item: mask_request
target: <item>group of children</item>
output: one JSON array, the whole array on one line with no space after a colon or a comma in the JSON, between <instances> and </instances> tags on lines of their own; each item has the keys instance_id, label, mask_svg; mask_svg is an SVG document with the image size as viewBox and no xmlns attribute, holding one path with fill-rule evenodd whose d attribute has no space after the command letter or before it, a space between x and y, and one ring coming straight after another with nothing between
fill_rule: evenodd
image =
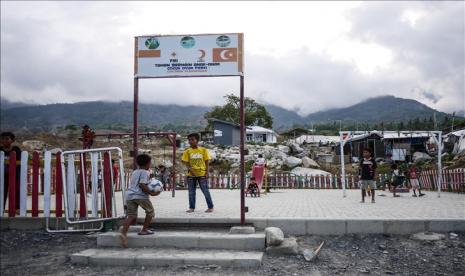
<instances>
[{"instance_id":1,"label":"group of children","mask_svg":"<svg viewBox=\"0 0 465 276\"><path fill-rule=\"evenodd\" d=\"M367 148L363 150L363 157L360 161L359 168L359 177L361 189L362 197L361 203L364 203L367 192L368 190L371 197L371 202L375 204L375 197L376 183L375 179L376 175L377 164L375 160L371 155L372 153L370 149ZM392 190L394 198L400 196L396 194L397 187L402 185L405 179L405 175L407 175L413 192L413 197L417 197L416 191L418 191L418 196L423 197L425 194L421 192L420 184L418 178L418 173L416 167L412 164L409 169L405 171L405 174L399 170L397 164L393 163L391 167L392 171L391 175L391 179L388 180L389 184L389 189Z\"/></svg>"}]
</instances>

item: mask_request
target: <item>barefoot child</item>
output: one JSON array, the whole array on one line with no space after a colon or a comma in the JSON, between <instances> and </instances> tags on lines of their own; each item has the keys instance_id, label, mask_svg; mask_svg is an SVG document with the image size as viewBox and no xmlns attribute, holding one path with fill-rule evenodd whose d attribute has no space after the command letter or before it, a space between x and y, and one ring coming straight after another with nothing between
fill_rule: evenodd
<instances>
[{"instance_id":1,"label":"barefoot child","mask_svg":"<svg viewBox=\"0 0 465 276\"><path fill-rule=\"evenodd\" d=\"M151 192L147 185L150 181L150 174L149 169L151 165L151 157L145 154L141 154L137 156L136 161L138 168L132 174L130 181L129 187L126 193L127 217L124 222L120 237L121 244L123 247L127 247L127 233L129 229L129 226L135 223L137 219L137 213L139 205L143 210L144 208L146 214L142 230L137 234L142 235L149 235L154 233L148 229L154 215L154 209L148 195L156 196L161 192Z\"/></svg>"},{"instance_id":2,"label":"barefoot child","mask_svg":"<svg viewBox=\"0 0 465 276\"><path fill-rule=\"evenodd\" d=\"M412 187L413 195L411 196L416 197L417 197L416 192L416 190L418 190L420 198L426 194L422 194L419 181L417 175L417 171L415 165L412 164L412 165L408 172L409 172L409 180Z\"/></svg>"},{"instance_id":3,"label":"barefoot child","mask_svg":"<svg viewBox=\"0 0 465 276\"><path fill-rule=\"evenodd\" d=\"M187 177L189 200L189 208L186 212L190 213L194 212L195 208L196 194L196 187L198 183L203 194L204 194L205 198L208 208L205 212L209 213L213 211L213 204L211 196L209 191L208 184L208 180L209 160L211 159L207 149L202 147L198 146L199 138L199 134L193 133L188 135L188 141L191 147L185 150L182 156L182 160L188 169Z\"/></svg>"},{"instance_id":4,"label":"barefoot child","mask_svg":"<svg viewBox=\"0 0 465 276\"><path fill-rule=\"evenodd\" d=\"M248 186L248 192L250 193L251 197L257 197L258 193L258 188L259 188L256 182L256 181L255 177L251 177L250 180L250 182Z\"/></svg>"},{"instance_id":5,"label":"barefoot child","mask_svg":"<svg viewBox=\"0 0 465 276\"><path fill-rule=\"evenodd\" d=\"M361 184L362 198L361 203L365 203L366 190L369 186L371 189L371 195L372 199L371 202L375 204L375 188L376 190L375 174L377 166L376 161L371 156L371 150L367 148L363 150L363 157L360 163L359 177Z\"/></svg>"}]
</instances>

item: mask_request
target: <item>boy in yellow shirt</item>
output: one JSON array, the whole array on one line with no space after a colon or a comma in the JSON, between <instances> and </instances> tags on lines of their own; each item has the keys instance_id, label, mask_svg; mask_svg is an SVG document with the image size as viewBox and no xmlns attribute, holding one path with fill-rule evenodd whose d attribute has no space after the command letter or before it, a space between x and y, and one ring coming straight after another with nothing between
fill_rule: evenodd
<instances>
[{"instance_id":1,"label":"boy in yellow shirt","mask_svg":"<svg viewBox=\"0 0 465 276\"><path fill-rule=\"evenodd\" d=\"M188 169L187 178L189 197L189 208L186 212L190 213L194 212L195 208L196 198L196 187L198 182L201 190L205 197L208 208L205 212L209 213L213 211L213 204L211 196L209 191L208 184L208 180L209 160L211 159L207 149L203 147L199 147L198 144L200 138L198 133L193 133L188 135L188 141L191 147L185 150L182 156L182 162L186 165Z\"/></svg>"}]
</instances>

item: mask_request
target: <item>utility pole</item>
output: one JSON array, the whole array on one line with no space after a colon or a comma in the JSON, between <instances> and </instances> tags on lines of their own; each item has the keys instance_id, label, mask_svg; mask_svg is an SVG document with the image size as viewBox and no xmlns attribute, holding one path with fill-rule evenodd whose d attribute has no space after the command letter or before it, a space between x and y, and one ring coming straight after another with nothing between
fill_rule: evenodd
<instances>
[{"instance_id":1,"label":"utility pole","mask_svg":"<svg viewBox=\"0 0 465 276\"><path fill-rule=\"evenodd\" d=\"M433 115L434 129L437 130L437 123L436 116L436 112L434 112Z\"/></svg>"},{"instance_id":2,"label":"utility pole","mask_svg":"<svg viewBox=\"0 0 465 276\"><path fill-rule=\"evenodd\" d=\"M455 116L455 112L453 112L452 117L452 118L451 132L453 132L454 128L454 122Z\"/></svg>"}]
</instances>

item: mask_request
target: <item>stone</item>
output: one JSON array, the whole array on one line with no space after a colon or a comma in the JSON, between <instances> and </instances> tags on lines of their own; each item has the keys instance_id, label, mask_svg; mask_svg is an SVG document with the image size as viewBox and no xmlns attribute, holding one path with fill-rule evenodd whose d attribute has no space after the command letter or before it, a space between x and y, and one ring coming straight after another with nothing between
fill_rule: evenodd
<instances>
[{"instance_id":1,"label":"stone","mask_svg":"<svg viewBox=\"0 0 465 276\"><path fill-rule=\"evenodd\" d=\"M300 147L300 145L296 143L290 143L289 145L292 150L293 153L300 153L304 151L304 149Z\"/></svg>"},{"instance_id":2,"label":"stone","mask_svg":"<svg viewBox=\"0 0 465 276\"><path fill-rule=\"evenodd\" d=\"M415 152L412 157L413 161L416 162L422 160L429 160L433 158L426 153L422 152Z\"/></svg>"},{"instance_id":3,"label":"stone","mask_svg":"<svg viewBox=\"0 0 465 276\"><path fill-rule=\"evenodd\" d=\"M276 227L267 227L266 229L265 227L266 244L269 246L276 246L282 244L282 243L284 240L284 234L282 230L280 228Z\"/></svg>"},{"instance_id":4,"label":"stone","mask_svg":"<svg viewBox=\"0 0 465 276\"><path fill-rule=\"evenodd\" d=\"M292 172L290 173L297 175L304 176L309 175L307 176L318 175L327 175L331 174L327 172L319 169L306 168L300 167L296 167L290 171Z\"/></svg>"},{"instance_id":5,"label":"stone","mask_svg":"<svg viewBox=\"0 0 465 276\"><path fill-rule=\"evenodd\" d=\"M432 232L421 232L413 235L412 238L415 239L425 241L436 241L441 240L445 238L445 236L446 235Z\"/></svg>"},{"instance_id":6,"label":"stone","mask_svg":"<svg viewBox=\"0 0 465 276\"><path fill-rule=\"evenodd\" d=\"M306 156L302 158L302 164L304 168L309 168L311 167L316 168L320 168L319 164L312 159Z\"/></svg>"},{"instance_id":7,"label":"stone","mask_svg":"<svg viewBox=\"0 0 465 276\"><path fill-rule=\"evenodd\" d=\"M211 161L213 161L217 159L217 155L215 150L211 149L208 149L208 152L211 158Z\"/></svg>"},{"instance_id":8,"label":"stone","mask_svg":"<svg viewBox=\"0 0 465 276\"><path fill-rule=\"evenodd\" d=\"M285 164L289 167L293 168L301 164L302 164L302 160L296 157L290 156L289 158L288 156L285 162Z\"/></svg>"},{"instance_id":9,"label":"stone","mask_svg":"<svg viewBox=\"0 0 465 276\"><path fill-rule=\"evenodd\" d=\"M291 149L287 146L283 145L278 145L277 148L278 150L284 153L289 154L290 150Z\"/></svg>"},{"instance_id":10,"label":"stone","mask_svg":"<svg viewBox=\"0 0 465 276\"><path fill-rule=\"evenodd\" d=\"M288 155L285 153L278 150L275 150L271 152L270 158L285 160L287 159Z\"/></svg>"},{"instance_id":11,"label":"stone","mask_svg":"<svg viewBox=\"0 0 465 276\"><path fill-rule=\"evenodd\" d=\"M255 232L255 228L252 226L234 226L230 228L230 234L254 234Z\"/></svg>"},{"instance_id":12,"label":"stone","mask_svg":"<svg viewBox=\"0 0 465 276\"><path fill-rule=\"evenodd\" d=\"M55 148L50 150L51 154L56 154L63 151L63 150L59 148Z\"/></svg>"},{"instance_id":13,"label":"stone","mask_svg":"<svg viewBox=\"0 0 465 276\"><path fill-rule=\"evenodd\" d=\"M22 146L29 150L40 150L46 146L45 142L38 140L25 140L24 142L23 140Z\"/></svg>"},{"instance_id":14,"label":"stone","mask_svg":"<svg viewBox=\"0 0 465 276\"><path fill-rule=\"evenodd\" d=\"M298 254L298 247L297 240L294 238L286 238L280 245L274 246L268 246L265 251L269 254L274 255L294 255Z\"/></svg>"}]
</instances>

